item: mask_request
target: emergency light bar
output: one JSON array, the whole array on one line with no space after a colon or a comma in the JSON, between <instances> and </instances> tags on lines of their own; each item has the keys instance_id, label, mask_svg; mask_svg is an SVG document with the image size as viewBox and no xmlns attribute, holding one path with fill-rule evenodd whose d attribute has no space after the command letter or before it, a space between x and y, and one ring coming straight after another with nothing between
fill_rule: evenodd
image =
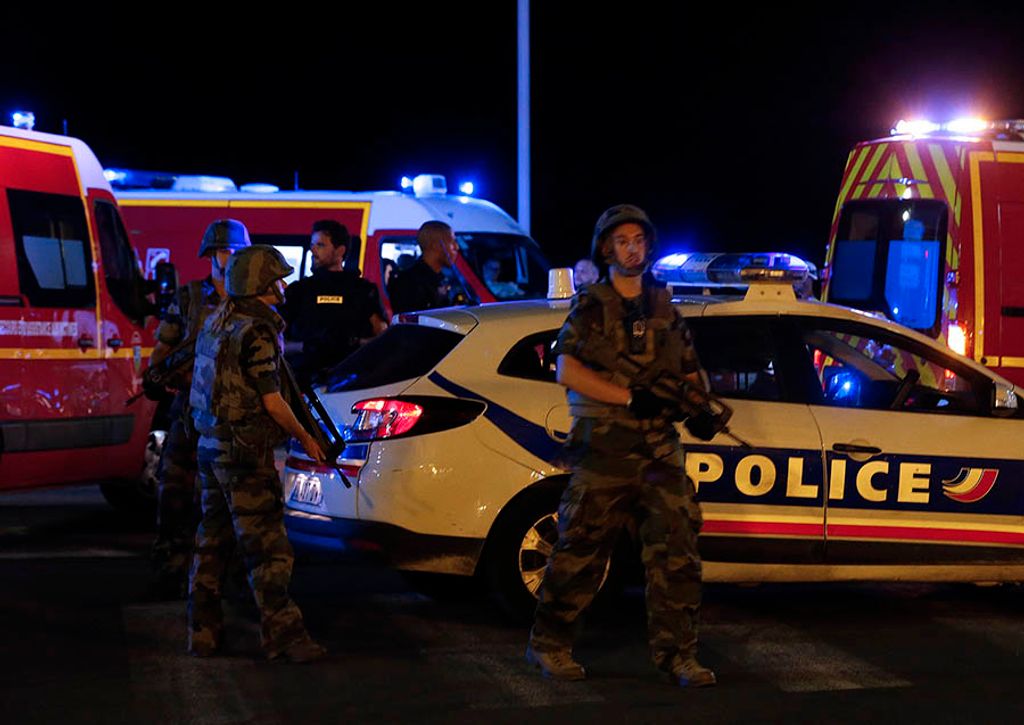
<instances>
[{"instance_id":1,"label":"emergency light bar","mask_svg":"<svg viewBox=\"0 0 1024 725\"><path fill-rule=\"evenodd\" d=\"M416 197L433 196L443 196L447 194L447 181L445 176L436 174L420 174L414 177L403 176L400 182L400 186L403 191L407 191L411 190ZM471 192L462 192L471 194Z\"/></svg>"},{"instance_id":2,"label":"emergency light bar","mask_svg":"<svg viewBox=\"0 0 1024 725\"><path fill-rule=\"evenodd\" d=\"M652 272L655 278L671 286L686 286L706 288L743 287L758 281L771 281L791 284L804 281L812 276L813 265L794 255L777 252L760 253L709 253L675 254L664 257L653 263Z\"/></svg>"},{"instance_id":3,"label":"emergency light bar","mask_svg":"<svg viewBox=\"0 0 1024 725\"><path fill-rule=\"evenodd\" d=\"M103 175L115 189L154 189L201 193L234 192L238 190L233 180L227 177L200 175L188 175L131 169L106 168Z\"/></svg>"},{"instance_id":4,"label":"emergency light bar","mask_svg":"<svg viewBox=\"0 0 1024 725\"><path fill-rule=\"evenodd\" d=\"M901 119L890 130L891 135L925 136L933 134L943 133L962 136L992 135L997 137L1011 135L1017 137L1024 136L1024 119L1017 119L989 121L984 119L966 117L951 120L943 123L938 123L924 119L910 120Z\"/></svg>"}]
</instances>

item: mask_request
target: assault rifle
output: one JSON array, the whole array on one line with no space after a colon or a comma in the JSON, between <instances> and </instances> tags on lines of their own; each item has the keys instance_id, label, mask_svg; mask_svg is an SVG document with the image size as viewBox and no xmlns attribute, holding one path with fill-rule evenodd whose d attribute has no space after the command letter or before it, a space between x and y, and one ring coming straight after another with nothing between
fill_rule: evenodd
<instances>
[{"instance_id":1,"label":"assault rifle","mask_svg":"<svg viewBox=\"0 0 1024 725\"><path fill-rule=\"evenodd\" d=\"M315 390L312 386L304 390L300 386L290 365L281 357L282 395L304 429L314 438L324 454L327 464L333 468L347 489L352 487L350 480L342 471L337 462L338 457L344 449L346 444L344 438L338 430Z\"/></svg>"},{"instance_id":2,"label":"assault rifle","mask_svg":"<svg viewBox=\"0 0 1024 725\"><path fill-rule=\"evenodd\" d=\"M195 353L195 336L189 336L173 347L159 363L147 367L142 376L142 390L127 399L124 405L129 406L144 395L151 400L159 400L164 396L167 387L189 373L194 365Z\"/></svg>"},{"instance_id":3,"label":"assault rifle","mask_svg":"<svg viewBox=\"0 0 1024 725\"><path fill-rule=\"evenodd\" d=\"M598 335L590 335L579 351L583 360L595 363L608 370L621 373L638 385L647 388L654 394L673 403L676 407L675 418L689 421L699 420L708 422L708 429L697 432L687 427L698 437L709 440L719 433L731 439L744 448L753 448L749 443L731 432L727 426L734 411L718 396L693 383L682 375L659 369L647 368L618 351Z\"/></svg>"}]
</instances>

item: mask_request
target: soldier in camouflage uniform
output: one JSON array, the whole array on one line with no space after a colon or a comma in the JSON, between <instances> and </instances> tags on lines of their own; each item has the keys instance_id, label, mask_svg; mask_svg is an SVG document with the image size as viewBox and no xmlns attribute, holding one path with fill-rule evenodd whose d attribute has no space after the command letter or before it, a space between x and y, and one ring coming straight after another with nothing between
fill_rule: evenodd
<instances>
[{"instance_id":1,"label":"soldier in camouflage uniform","mask_svg":"<svg viewBox=\"0 0 1024 725\"><path fill-rule=\"evenodd\" d=\"M630 519L636 518L647 579L646 598L650 647L654 664L681 686L714 685L716 676L696 660L702 570L697 541L702 519L693 484L684 471L683 452L672 420L678 407L618 372L602 368L595 360L594 345L611 346L647 368L685 374L694 384L703 385L699 365L685 322L672 306L668 291L645 275L656 233L644 211L625 204L608 209L598 220L594 238L594 262L610 266L609 276L579 292L556 342L559 382L567 387L573 423L567 446L574 473L558 507L559 538L546 568L526 658L546 676L563 679L584 679L585 671L572 657L572 643L580 616L596 594L617 538Z\"/></svg>"},{"instance_id":2,"label":"soldier in camouflage uniform","mask_svg":"<svg viewBox=\"0 0 1024 725\"><path fill-rule=\"evenodd\" d=\"M300 611L288 594L294 556L283 526L283 491L274 463L273 448L289 435L297 438L311 457L322 462L324 455L313 438L303 429L282 397L280 375L283 321L271 306L283 302L283 278L293 271L277 249L256 244L235 254L229 262L226 282L227 300L208 318L197 341L195 369L190 399L196 430L199 435L198 455L202 508L191 572L188 611L190 653L199 656L213 655L220 645L222 625L221 591L229 554L236 542L243 555L250 584L261 619L261 642L268 656L302 662L321 658L326 652L308 636Z\"/></svg>"},{"instance_id":3,"label":"soldier in camouflage uniform","mask_svg":"<svg viewBox=\"0 0 1024 725\"><path fill-rule=\"evenodd\" d=\"M175 393L169 412L170 428L164 444L158 474L157 509L157 536L152 549L152 560L159 579L158 584L162 594L181 598L185 592L198 514L194 483L197 469L196 456L196 439L192 426L188 400L191 381L190 371L173 381ZM236 220L221 219L207 226L200 245L199 258L210 258L212 272L205 279L192 281L180 287L157 331L157 343L151 358L151 365L158 365L172 350L189 340L194 350L195 339L205 320L225 296L224 283L227 262L233 252L251 244L245 226Z\"/></svg>"}]
</instances>

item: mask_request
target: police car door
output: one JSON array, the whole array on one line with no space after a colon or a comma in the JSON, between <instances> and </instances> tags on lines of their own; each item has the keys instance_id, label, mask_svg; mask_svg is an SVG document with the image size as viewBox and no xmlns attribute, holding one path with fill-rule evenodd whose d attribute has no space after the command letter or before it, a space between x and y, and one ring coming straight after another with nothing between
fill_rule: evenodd
<instances>
[{"instance_id":1,"label":"police car door","mask_svg":"<svg viewBox=\"0 0 1024 725\"><path fill-rule=\"evenodd\" d=\"M1024 420L993 415L994 380L951 355L872 323L807 317L794 321L816 374L822 400L810 407L824 440L829 484L826 511L826 557L829 562L862 564L1024 561L1022 517L1024 500L1022 449Z\"/></svg>"},{"instance_id":2,"label":"police car door","mask_svg":"<svg viewBox=\"0 0 1024 725\"><path fill-rule=\"evenodd\" d=\"M721 434L709 443L691 438L682 427L688 472L695 484L705 520L700 548L705 559L717 562L756 563L812 563L823 559L824 527L824 490L821 440L815 421L795 384L801 378L790 371L792 354L781 343L778 315L724 316L716 305L710 305L702 318L688 319L702 365L715 392L727 399L734 412L729 428L753 447L747 450Z\"/></svg>"}]
</instances>

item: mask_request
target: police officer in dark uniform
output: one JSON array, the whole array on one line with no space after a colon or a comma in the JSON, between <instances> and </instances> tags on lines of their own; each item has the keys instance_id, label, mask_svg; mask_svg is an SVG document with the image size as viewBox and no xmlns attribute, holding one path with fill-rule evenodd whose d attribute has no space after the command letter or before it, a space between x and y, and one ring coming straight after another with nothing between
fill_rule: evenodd
<instances>
[{"instance_id":1,"label":"police officer in dark uniform","mask_svg":"<svg viewBox=\"0 0 1024 725\"><path fill-rule=\"evenodd\" d=\"M304 662L321 658L326 651L309 637L299 609L288 594L294 558L283 524L283 491L274 463L274 448L289 435L297 439L312 459L322 461L325 456L312 436L303 429L281 394L281 334L284 322L271 306L283 301L283 279L293 271L276 248L257 244L233 255L226 273L227 298L207 320L197 340L195 368L190 398L198 440L198 459L202 493L202 520L198 529L191 573L188 610L189 651L198 657L216 654L222 641L221 591L230 552L237 545L244 557L250 585L261 618L261 642L268 657Z\"/></svg>"},{"instance_id":2,"label":"police officer in dark uniform","mask_svg":"<svg viewBox=\"0 0 1024 725\"><path fill-rule=\"evenodd\" d=\"M429 221L421 225L416 236L422 254L410 268L395 273L388 288L388 294L393 313L398 313L448 307L456 302L443 269L452 267L459 254L458 246L452 229L447 223L439 221Z\"/></svg>"},{"instance_id":3,"label":"police officer in dark uniform","mask_svg":"<svg viewBox=\"0 0 1024 725\"><path fill-rule=\"evenodd\" d=\"M631 519L636 520L647 578L646 597L649 639L653 663L681 686L715 685L715 675L696 659L702 572L697 540L702 520L692 481L685 475L683 453L674 424L676 406L620 372L603 367L597 359L609 360L605 352L627 356L647 370L662 370L687 377L694 385L703 385L699 364L683 319L673 307L668 291L646 275L655 239L654 227L641 208L619 204L600 215L593 239L594 262L610 266L609 276L580 290L555 345L558 381L567 388L573 422L567 445L574 472L558 508L559 539L548 562L526 658L550 678L582 680L586 672L571 654L575 624L598 590L618 535Z\"/></svg>"},{"instance_id":4,"label":"police officer in dark uniform","mask_svg":"<svg viewBox=\"0 0 1024 725\"><path fill-rule=\"evenodd\" d=\"M162 595L184 596L198 515L197 498L195 494L196 458L196 442L188 400L192 369L171 381L176 390L170 410L170 428L163 448L158 475L157 508L157 536L152 549L152 557ZM205 279L192 281L180 287L157 331L157 341L151 359L151 365L157 365L176 347L188 339L194 351L195 339L205 320L225 297L225 270L232 252L250 246L248 231L242 223L232 219L220 219L208 225L200 243L199 258L210 258L211 272Z\"/></svg>"},{"instance_id":5,"label":"police officer in dark uniform","mask_svg":"<svg viewBox=\"0 0 1024 725\"><path fill-rule=\"evenodd\" d=\"M313 274L288 286L285 293L286 301L282 313L287 323L286 332L287 339L302 342L302 356L296 367L298 376L305 381L336 364L367 340L383 332L387 325L377 286L362 278L357 270L345 269L345 259L351 238L346 227L335 220L321 220L313 224L310 248L313 261Z\"/></svg>"}]
</instances>

